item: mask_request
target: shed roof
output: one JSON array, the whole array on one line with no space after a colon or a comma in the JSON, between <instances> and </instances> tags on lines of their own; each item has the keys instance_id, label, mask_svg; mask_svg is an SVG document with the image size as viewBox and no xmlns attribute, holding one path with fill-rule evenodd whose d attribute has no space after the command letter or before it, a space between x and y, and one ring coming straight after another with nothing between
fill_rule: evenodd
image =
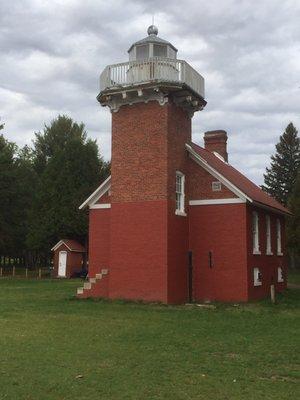
<instances>
[{"instance_id":1,"label":"shed roof","mask_svg":"<svg viewBox=\"0 0 300 400\"><path fill-rule=\"evenodd\" d=\"M54 251L58 249L61 245L65 245L71 252L79 252L83 253L85 252L85 248L78 242L76 240L68 239L62 239L52 247L51 251Z\"/></svg>"}]
</instances>

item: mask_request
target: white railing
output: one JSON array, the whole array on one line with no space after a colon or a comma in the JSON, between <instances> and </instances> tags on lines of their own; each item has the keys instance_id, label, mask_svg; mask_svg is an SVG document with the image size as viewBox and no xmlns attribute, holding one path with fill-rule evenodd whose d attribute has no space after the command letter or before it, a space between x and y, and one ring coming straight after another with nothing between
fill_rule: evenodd
<instances>
[{"instance_id":1,"label":"white railing","mask_svg":"<svg viewBox=\"0 0 300 400\"><path fill-rule=\"evenodd\" d=\"M185 84L188 86L198 94L204 98L204 78L186 62L182 60L155 58L139 61L130 61L123 63L115 64L107 66L101 74L100 77L100 91L126 86L130 86L148 82L171 82Z\"/></svg>"}]
</instances>

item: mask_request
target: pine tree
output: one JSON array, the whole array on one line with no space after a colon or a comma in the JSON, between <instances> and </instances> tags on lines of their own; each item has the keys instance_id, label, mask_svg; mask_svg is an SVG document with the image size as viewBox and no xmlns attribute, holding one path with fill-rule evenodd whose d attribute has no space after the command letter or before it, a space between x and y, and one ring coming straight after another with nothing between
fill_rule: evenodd
<instances>
[{"instance_id":1,"label":"pine tree","mask_svg":"<svg viewBox=\"0 0 300 400\"><path fill-rule=\"evenodd\" d=\"M292 261L292 266L295 267L297 258L300 262L300 170L299 170L294 189L291 196L289 200L289 208L292 213L292 216L288 218L287 229L287 235L288 239L287 243L291 257Z\"/></svg>"},{"instance_id":2,"label":"pine tree","mask_svg":"<svg viewBox=\"0 0 300 400\"><path fill-rule=\"evenodd\" d=\"M300 167L300 141L297 131L292 122L291 124L290 122L285 131L280 137L279 143L276 144L276 154L271 156L271 164L270 168L266 168L266 174L264 174L264 184L261 188L264 190L283 204L287 206L288 199L292 192L294 187L298 171Z\"/></svg>"}]
</instances>

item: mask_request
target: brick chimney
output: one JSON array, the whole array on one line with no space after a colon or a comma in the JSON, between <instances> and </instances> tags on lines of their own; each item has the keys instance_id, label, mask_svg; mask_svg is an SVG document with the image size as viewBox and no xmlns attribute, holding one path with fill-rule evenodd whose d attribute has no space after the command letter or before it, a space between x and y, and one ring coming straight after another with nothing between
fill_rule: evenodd
<instances>
[{"instance_id":1,"label":"brick chimney","mask_svg":"<svg viewBox=\"0 0 300 400\"><path fill-rule=\"evenodd\" d=\"M223 157L226 162L228 162L227 143L227 132L223 130L216 130L212 131L208 131L204 133L204 145L205 149L212 152L216 152L221 156Z\"/></svg>"}]
</instances>

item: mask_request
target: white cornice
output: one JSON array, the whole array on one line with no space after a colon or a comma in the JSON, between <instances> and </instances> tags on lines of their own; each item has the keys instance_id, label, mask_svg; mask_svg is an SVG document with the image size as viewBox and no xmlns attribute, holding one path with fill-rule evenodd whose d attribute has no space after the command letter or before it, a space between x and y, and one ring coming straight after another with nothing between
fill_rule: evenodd
<instances>
[{"instance_id":1,"label":"white cornice","mask_svg":"<svg viewBox=\"0 0 300 400\"><path fill-rule=\"evenodd\" d=\"M189 203L190 206L203 205L211 205L230 204L237 204L246 203L246 201L245 199L237 198L226 198L222 199L212 199L194 200L190 200Z\"/></svg>"},{"instance_id":2,"label":"white cornice","mask_svg":"<svg viewBox=\"0 0 300 400\"><path fill-rule=\"evenodd\" d=\"M236 195L241 199L245 201L249 201L252 204L253 200L243 192L239 189L220 173L210 166L207 161L200 156L189 144L185 145L192 159L218 180Z\"/></svg>"},{"instance_id":3,"label":"white cornice","mask_svg":"<svg viewBox=\"0 0 300 400\"><path fill-rule=\"evenodd\" d=\"M101 197L105 193L110 189L111 183L111 176L110 176L90 195L79 207L79 209L83 209L87 207L88 206L94 205Z\"/></svg>"},{"instance_id":4,"label":"white cornice","mask_svg":"<svg viewBox=\"0 0 300 400\"><path fill-rule=\"evenodd\" d=\"M111 208L111 204L109 203L104 203L100 204L94 204L89 206L90 209L107 209Z\"/></svg>"}]
</instances>

